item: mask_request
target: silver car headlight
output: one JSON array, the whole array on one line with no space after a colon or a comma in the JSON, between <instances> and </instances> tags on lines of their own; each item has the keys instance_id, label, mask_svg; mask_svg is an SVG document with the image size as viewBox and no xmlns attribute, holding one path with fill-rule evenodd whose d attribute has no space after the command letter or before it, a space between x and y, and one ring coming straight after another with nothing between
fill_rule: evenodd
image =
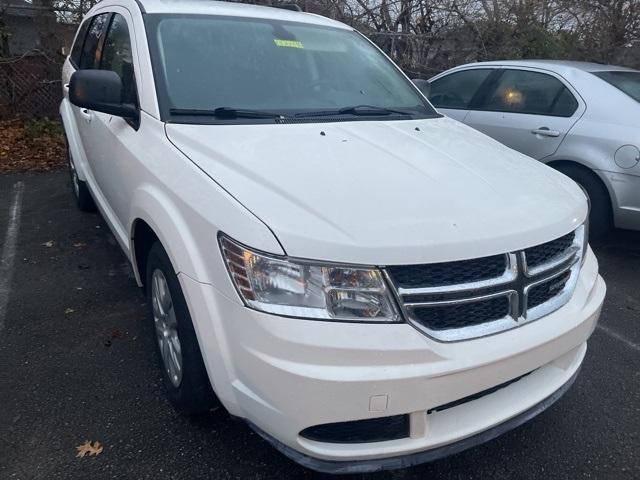
<instances>
[{"instance_id":1,"label":"silver car headlight","mask_svg":"<svg viewBox=\"0 0 640 480\"><path fill-rule=\"evenodd\" d=\"M344 266L290 258L255 251L221 234L219 238L220 248L231 278L242 299L248 307L265 312L291 317L352 322L400 322L401 318L381 273L379 269Z\"/></svg>"}]
</instances>

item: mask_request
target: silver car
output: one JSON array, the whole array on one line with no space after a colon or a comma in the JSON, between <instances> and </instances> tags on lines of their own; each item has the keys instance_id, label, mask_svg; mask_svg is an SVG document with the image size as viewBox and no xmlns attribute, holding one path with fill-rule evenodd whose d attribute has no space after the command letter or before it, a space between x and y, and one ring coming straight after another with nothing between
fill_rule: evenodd
<instances>
[{"instance_id":1,"label":"silver car","mask_svg":"<svg viewBox=\"0 0 640 480\"><path fill-rule=\"evenodd\" d=\"M586 190L591 202L591 234L599 237L613 225L620 228L640 230L640 71L616 66L565 61L527 60L523 61L499 61L468 64L449 70L430 79L430 101L444 114L467 124L512 148L541 161L568 175Z\"/></svg>"}]
</instances>

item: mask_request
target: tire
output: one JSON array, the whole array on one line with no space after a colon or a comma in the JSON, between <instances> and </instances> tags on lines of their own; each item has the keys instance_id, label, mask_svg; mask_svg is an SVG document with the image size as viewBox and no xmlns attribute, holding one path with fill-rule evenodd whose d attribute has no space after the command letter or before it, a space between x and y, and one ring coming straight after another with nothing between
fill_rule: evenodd
<instances>
[{"instance_id":1,"label":"tire","mask_svg":"<svg viewBox=\"0 0 640 480\"><path fill-rule=\"evenodd\" d=\"M188 308L180 285L169 258L161 244L156 241L149 251L146 264L146 289L147 303L155 336L155 344L163 374L164 383L170 400L175 409L183 414L192 415L203 413L219 404L210 384ZM180 358L180 369L175 360ZM169 293L168 299L164 294Z\"/></svg>"},{"instance_id":2,"label":"tire","mask_svg":"<svg viewBox=\"0 0 640 480\"><path fill-rule=\"evenodd\" d=\"M554 167L559 171L572 179L582 187L589 199L590 203L589 228L589 237L593 240L601 240L610 232L613 227L613 222L610 196L606 188L597 176L586 168L566 164Z\"/></svg>"},{"instance_id":3,"label":"tire","mask_svg":"<svg viewBox=\"0 0 640 480\"><path fill-rule=\"evenodd\" d=\"M73 194L76 201L76 204L79 209L84 212L92 212L96 210L96 206L86 183L79 179L72 157L71 152L67 149L69 171L71 179L71 185Z\"/></svg>"}]
</instances>

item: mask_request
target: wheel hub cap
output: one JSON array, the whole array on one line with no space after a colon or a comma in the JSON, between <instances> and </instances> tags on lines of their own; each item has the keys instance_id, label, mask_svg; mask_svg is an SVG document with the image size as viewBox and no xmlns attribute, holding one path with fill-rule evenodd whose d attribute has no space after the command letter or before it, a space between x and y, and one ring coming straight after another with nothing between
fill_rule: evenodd
<instances>
[{"instance_id":1,"label":"wheel hub cap","mask_svg":"<svg viewBox=\"0 0 640 480\"><path fill-rule=\"evenodd\" d=\"M180 385L182 377L182 360L180 340L178 334L176 316L174 306L165 276L161 270L157 269L153 273L152 278L151 293L153 314L157 340L165 370L172 384L176 387Z\"/></svg>"}]
</instances>

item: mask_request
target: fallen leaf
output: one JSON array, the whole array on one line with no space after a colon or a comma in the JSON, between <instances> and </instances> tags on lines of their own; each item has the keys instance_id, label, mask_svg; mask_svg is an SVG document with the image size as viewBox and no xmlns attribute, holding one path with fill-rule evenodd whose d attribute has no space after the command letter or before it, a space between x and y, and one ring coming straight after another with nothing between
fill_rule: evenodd
<instances>
[{"instance_id":1,"label":"fallen leaf","mask_svg":"<svg viewBox=\"0 0 640 480\"><path fill-rule=\"evenodd\" d=\"M90 456L94 456L99 454L104 450L100 442L96 441L92 444L88 439L81 445L76 447L77 453L76 457L80 457L81 458L88 454Z\"/></svg>"},{"instance_id":2,"label":"fallen leaf","mask_svg":"<svg viewBox=\"0 0 640 480\"><path fill-rule=\"evenodd\" d=\"M50 248L54 245L54 241L52 240L50 240L46 242L41 244L43 246Z\"/></svg>"},{"instance_id":3,"label":"fallen leaf","mask_svg":"<svg viewBox=\"0 0 640 480\"><path fill-rule=\"evenodd\" d=\"M71 308L67 308L65 311L65 314L69 314L74 313L75 310Z\"/></svg>"}]
</instances>

